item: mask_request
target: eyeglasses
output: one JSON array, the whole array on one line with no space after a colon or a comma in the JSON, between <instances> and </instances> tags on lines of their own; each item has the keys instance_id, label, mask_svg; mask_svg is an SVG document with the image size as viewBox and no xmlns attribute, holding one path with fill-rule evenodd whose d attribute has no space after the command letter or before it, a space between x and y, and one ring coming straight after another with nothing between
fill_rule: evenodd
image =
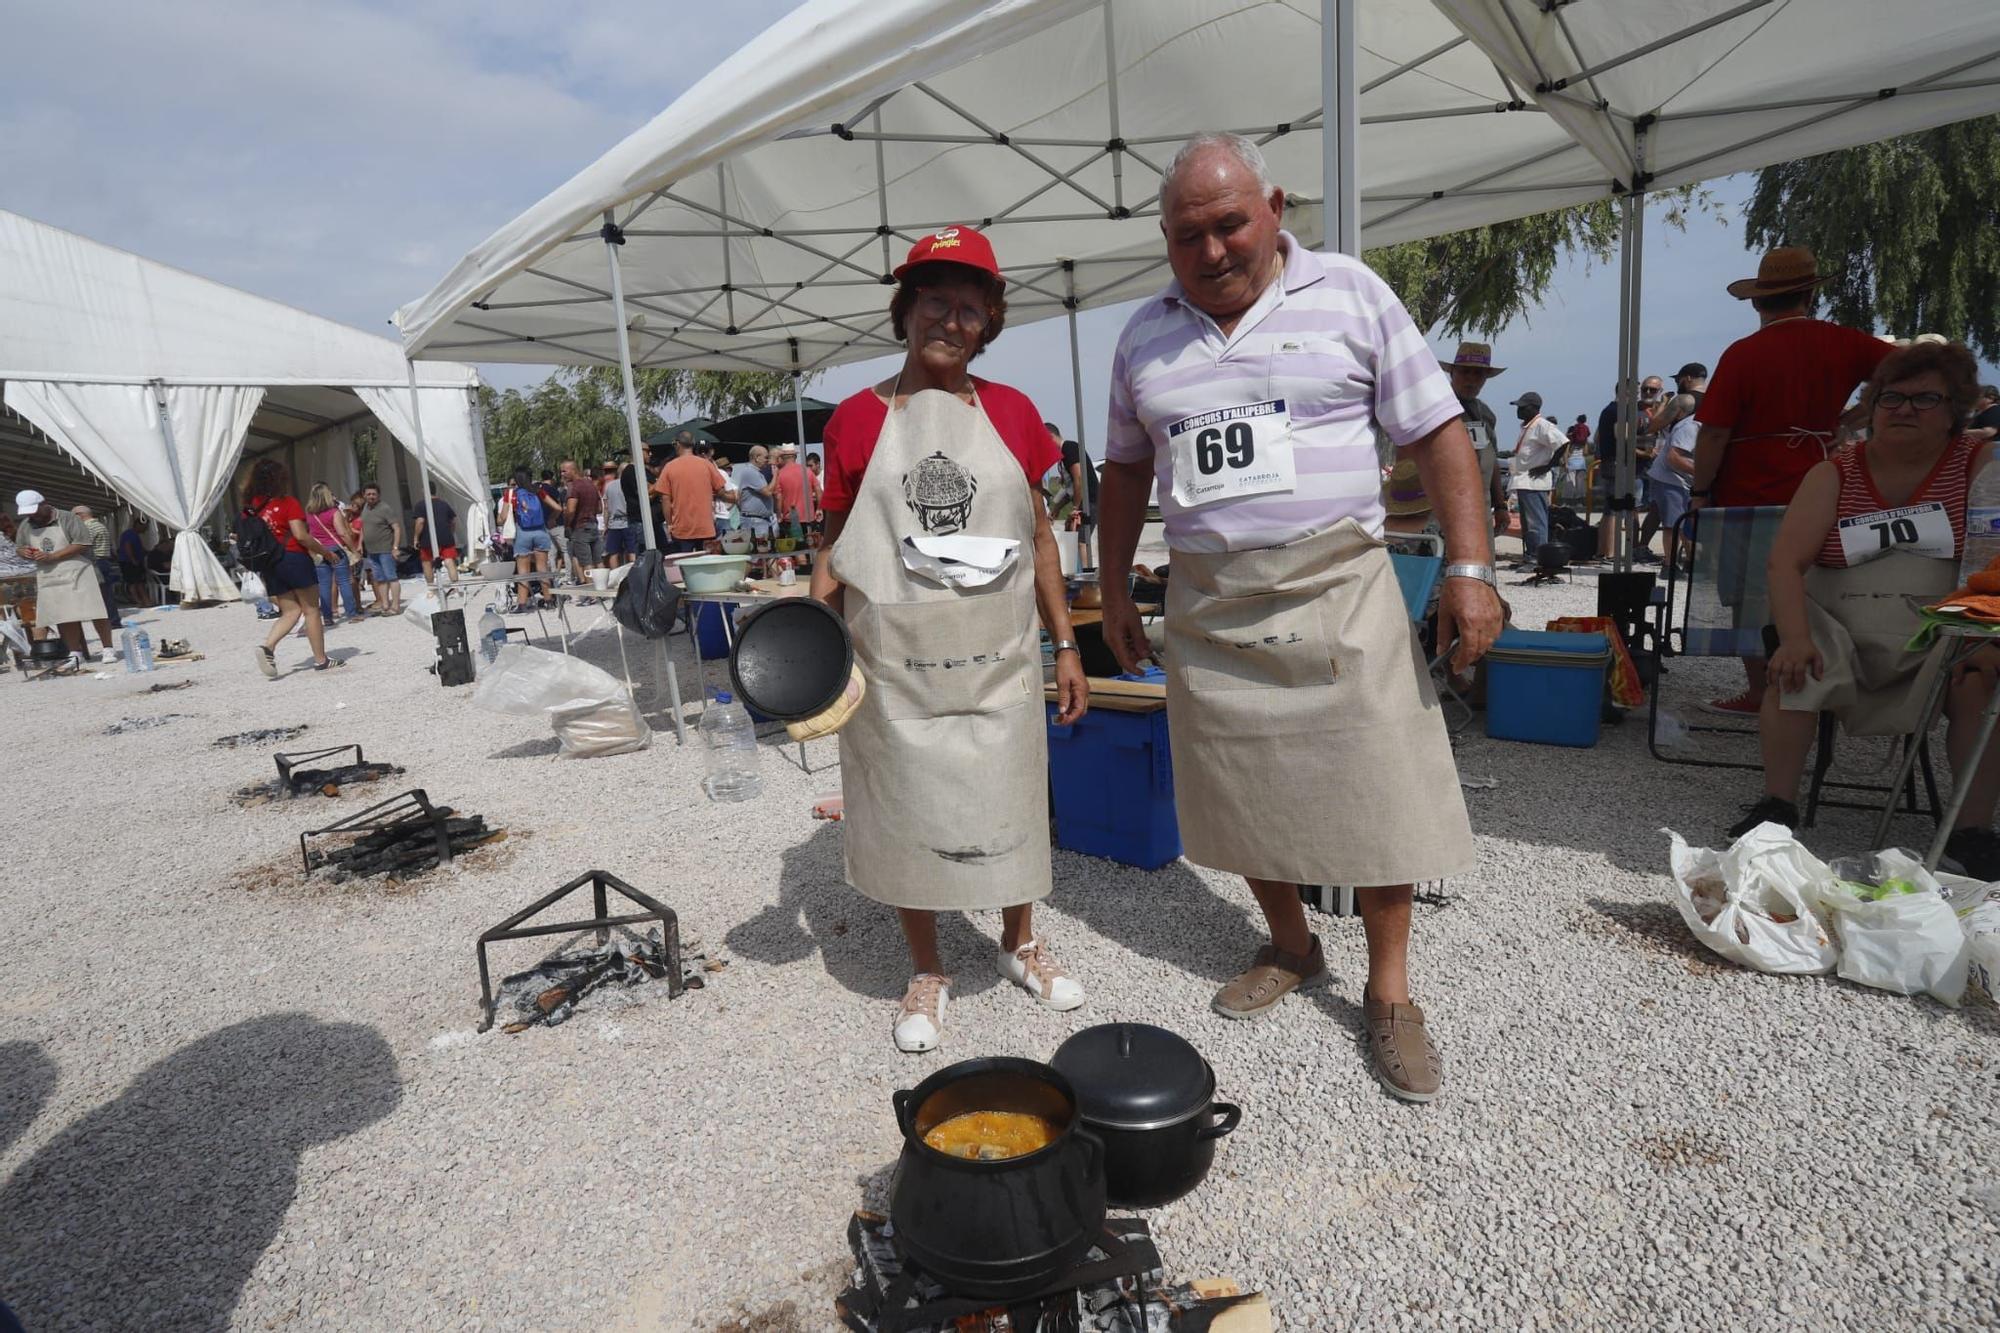
<instances>
[{"instance_id":1,"label":"eyeglasses","mask_svg":"<svg viewBox=\"0 0 2000 1333\"><path fill-rule=\"evenodd\" d=\"M920 294L915 304L916 312L927 321L942 322L955 316L960 327L971 330L982 330L988 323L988 312L983 305L957 302L941 293L925 292Z\"/></svg>"},{"instance_id":2,"label":"eyeglasses","mask_svg":"<svg viewBox=\"0 0 2000 1333\"><path fill-rule=\"evenodd\" d=\"M1919 411L1925 411L1939 406L1944 400L1945 395L1935 391L1927 391L1911 394L1885 388L1877 393L1874 404L1878 407L1893 410L1906 404Z\"/></svg>"}]
</instances>

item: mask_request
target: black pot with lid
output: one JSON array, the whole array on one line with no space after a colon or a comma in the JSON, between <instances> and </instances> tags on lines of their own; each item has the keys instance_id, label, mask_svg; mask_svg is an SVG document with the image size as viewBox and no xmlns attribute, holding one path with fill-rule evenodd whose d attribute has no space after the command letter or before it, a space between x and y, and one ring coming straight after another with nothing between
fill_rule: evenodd
<instances>
[{"instance_id":1,"label":"black pot with lid","mask_svg":"<svg viewBox=\"0 0 2000 1333\"><path fill-rule=\"evenodd\" d=\"M1103 1142L1107 1200L1116 1207L1155 1207L1183 1196L1202 1182L1213 1163L1216 1140L1231 1132L1242 1118L1239 1106L1215 1100L1215 1072L1187 1040L1166 1029L1143 1023L1113 1023L1084 1028L1062 1044L1051 1062L1073 1088L1083 1124Z\"/></svg>"}]
</instances>

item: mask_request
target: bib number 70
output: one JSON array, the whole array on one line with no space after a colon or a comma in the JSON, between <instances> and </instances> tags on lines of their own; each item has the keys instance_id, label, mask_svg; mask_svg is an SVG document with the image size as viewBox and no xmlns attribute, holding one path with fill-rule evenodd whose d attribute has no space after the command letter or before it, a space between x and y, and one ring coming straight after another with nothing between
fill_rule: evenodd
<instances>
[{"instance_id":1,"label":"bib number 70","mask_svg":"<svg viewBox=\"0 0 2000 1333\"><path fill-rule=\"evenodd\" d=\"M1868 528L1878 535L1881 549L1887 549L1892 545L1913 545L1919 541L1919 532L1916 524L1911 518L1898 518L1891 521L1871 523Z\"/></svg>"},{"instance_id":2,"label":"bib number 70","mask_svg":"<svg viewBox=\"0 0 2000 1333\"><path fill-rule=\"evenodd\" d=\"M1240 470L1249 466L1254 458L1253 431L1247 422L1233 421L1224 428L1209 427L1198 431L1194 441L1194 452L1197 469L1203 476L1215 476L1226 465Z\"/></svg>"}]
</instances>

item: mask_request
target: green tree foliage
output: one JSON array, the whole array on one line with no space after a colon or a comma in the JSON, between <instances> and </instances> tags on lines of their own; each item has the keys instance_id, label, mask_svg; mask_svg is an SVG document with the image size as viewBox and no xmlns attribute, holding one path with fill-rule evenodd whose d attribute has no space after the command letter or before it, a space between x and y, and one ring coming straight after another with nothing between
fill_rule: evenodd
<instances>
[{"instance_id":1,"label":"green tree foliage","mask_svg":"<svg viewBox=\"0 0 2000 1333\"><path fill-rule=\"evenodd\" d=\"M1610 262L1616 257L1620 234L1617 203L1604 200L1482 227L1369 250L1364 257L1399 296L1419 328L1457 337L1468 333L1491 336L1517 319L1526 323L1545 295L1561 261L1578 253L1591 262ZM1684 229L1691 214L1716 211L1712 199L1700 189L1687 188L1651 196L1649 202L1669 204L1664 221L1677 229Z\"/></svg>"},{"instance_id":2,"label":"green tree foliage","mask_svg":"<svg viewBox=\"0 0 2000 1333\"><path fill-rule=\"evenodd\" d=\"M517 466L536 472L555 468L564 458L588 461L627 457L630 450L621 374L616 367L561 369L530 390L481 388L480 401L490 480L503 482ZM779 372L726 372L647 368L635 372L641 435L653 435L674 422L698 414L718 419L787 399L793 394L790 375Z\"/></svg>"},{"instance_id":3,"label":"green tree foliage","mask_svg":"<svg viewBox=\"0 0 2000 1333\"><path fill-rule=\"evenodd\" d=\"M1987 360L2000 359L2000 117L1988 117L1760 170L1745 219L1746 242L1756 248L1802 244L1815 250L1822 271L1834 276L1820 291L1829 317L1862 327L1879 327L1904 337L1930 331L1965 342Z\"/></svg>"}]
</instances>

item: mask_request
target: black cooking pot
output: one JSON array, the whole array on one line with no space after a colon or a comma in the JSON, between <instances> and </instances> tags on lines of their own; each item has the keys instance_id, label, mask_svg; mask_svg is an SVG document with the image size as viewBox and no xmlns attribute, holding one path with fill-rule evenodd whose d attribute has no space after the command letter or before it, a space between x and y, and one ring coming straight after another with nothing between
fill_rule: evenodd
<instances>
[{"instance_id":1,"label":"black cooking pot","mask_svg":"<svg viewBox=\"0 0 2000 1333\"><path fill-rule=\"evenodd\" d=\"M1184 1196L1203 1181L1213 1162L1216 1140L1234 1130L1241 1118L1239 1106L1214 1101L1214 1071L1189 1042L1169 1030L1147 1024L1123 1023L1093 1026L1076 1033L1059 1048L1051 1062L1075 1090L1085 1127L1103 1141L1108 1202L1123 1207L1154 1207Z\"/></svg>"},{"instance_id":2,"label":"black cooking pot","mask_svg":"<svg viewBox=\"0 0 2000 1333\"><path fill-rule=\"evenodd\" d=\"M1106 1207L1102 1145L1078 1123L1076 1095L1065 1078L1047 1065L1022 1059L991 1056L951 1065L892 1099L905 1143L890 1185L890 1211L895 1245L904 1258L955 1294L996 1301L1019 1300L1050 1284L1085 1255L1102 1231ZM954 1115L981 1110L1022 1112L1041 1116L1063 1127L1054 1142L1032 1153L1001 1160L971 1160L936 1151L924 1142L925 1133Z\"/></svg>"},{"instance_id":3,"label":"black cooking pot","mask_svg":"<svg viewBox=\"0 0 2000 1333\"><path fill-rule=\"evenodd\" d=\"M60 663L68 659L70 650L60 638L34 640L30 646L29 661L39 665Z\"/></svg>"},{"instance_id":4,"label":"black cooking pot","mask_svg":"<svg viewBox=\"0 0 2000 1333\"><path fill-rule=\"evenodd\" d=\"M730 660L731 679L736 693L752 710L777 720L794 721L816 716L837 701L850 679L853 661L852 640L843 618L818 600L802 596L773 601L756 609L737 624Z\"/></svg>"}]
</instances>

